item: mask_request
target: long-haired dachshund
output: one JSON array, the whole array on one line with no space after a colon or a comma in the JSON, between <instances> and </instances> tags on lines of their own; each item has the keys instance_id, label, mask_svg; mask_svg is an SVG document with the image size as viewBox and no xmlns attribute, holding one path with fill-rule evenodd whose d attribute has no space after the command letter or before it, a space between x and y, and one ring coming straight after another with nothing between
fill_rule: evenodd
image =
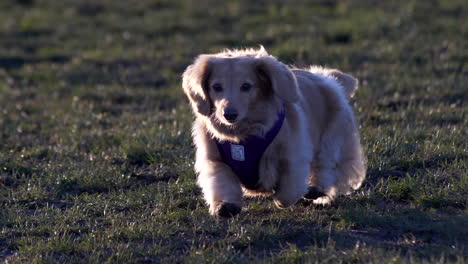
<instances>
[{"instance_id":1,"label":"long-haired dachshund","mask_svg":"<svg viewBox=\"0 0 468 264\"><path fill-rule=\"evenodd\" d=\"M292 206L302 198L310 199L316 204L327 204L340 194L349 194L351 190L359 188L366 175L366 164L353 111L348 101L357 88L357 80L337 70L314 67L307 69L292 69L268 54L263 47L257 50L227 50L217 54L199 55L183 74L183 90L188 97L196 117L193 127L193 139L196 146L196 159L195 168L198 175L198 183L202 190L211 214L228 217L238 214L241 210L243 195L272 195L276 205L281 208Z\"/></svg>"}]
</instances>

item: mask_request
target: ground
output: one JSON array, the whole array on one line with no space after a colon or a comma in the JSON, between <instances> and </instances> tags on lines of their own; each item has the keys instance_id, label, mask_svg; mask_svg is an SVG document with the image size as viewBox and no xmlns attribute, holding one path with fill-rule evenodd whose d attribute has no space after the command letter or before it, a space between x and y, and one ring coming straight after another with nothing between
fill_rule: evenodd
<instances>
[{"instance_id":1,"label":"ground","mask_svg":"<svg viewBox=\"0 0 468 264\"><path fill-rule=\"evenodd\" d=\"M468 255L467 90L468 76L468 6L466 0L394 1L355 0L285 1L181 1L1 0L0 8L0 261L12 262L135 263L221 263L225 262L278 263L464 263ZM190 139L193 116L181 88L181 74L197 54L216 52L224 48L256 47L260 44L285 63L301 67L316 64L340 69L358 78L361 84L352 102L358 119L369 168L363 187L347 197L340 197L331 206L315 206L304 202L287 209L277 209L270 198L248 200L240 215L228 220L211 217L195 183L193 146Z\"/></svg>"}]
</instances>

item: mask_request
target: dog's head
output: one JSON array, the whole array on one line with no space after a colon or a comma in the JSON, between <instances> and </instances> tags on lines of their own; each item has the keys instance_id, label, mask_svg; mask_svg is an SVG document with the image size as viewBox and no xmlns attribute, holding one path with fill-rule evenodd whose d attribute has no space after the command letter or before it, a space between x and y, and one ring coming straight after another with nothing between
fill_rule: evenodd
<instances>
[{"instance_id":1,"label":"dog's head","mask_svg":"<svg viewBox=\"0 0 468 264\"><path fill-rule=\"evenodd\" d=\"M296 78L287 66L278 61L262 49L257 51L250 50L244 51L232 51L211 55L200 55L193 64L189 66L183 75L183 88L192 105L194 112L204 116L214 116L216 120L226 126L235 126L249 116L249 112L257 102L268 100L276 97L288 102L296 102L300 96Z\"/></svg>"}]
</instances>

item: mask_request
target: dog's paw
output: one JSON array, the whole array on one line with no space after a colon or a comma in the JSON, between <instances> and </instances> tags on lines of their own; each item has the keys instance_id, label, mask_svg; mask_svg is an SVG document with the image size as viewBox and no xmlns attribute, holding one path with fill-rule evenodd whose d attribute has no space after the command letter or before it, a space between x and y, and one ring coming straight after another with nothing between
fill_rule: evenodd
<instances>
[{"instance_id":1,"label":"dog's paw","mask_svg":"<svg viewBox=\"0 0 468 264\"><path fill-rule=\"evenodd\" d=\"M234 216L240 213L241 211L241 207L233 203L226 202L222 202L224 203L219 204L216 210L216 214L221 217L229 218Z\"/></svg>"},{"instance_id":2,"label":"dog's paw","mask_svg":"<svg viewBox=\"0 0 468 264\"><path fill-rule=\"evenodd\" d=\"M324 197L320 197L312 201L316 205L327 205L331 203L333 199L333 197L325 196Z\"/></svg>"},{"instance_id":3,"label":"dog's paw","mask_svg":"<svg viewBox=\"0 0 468 264\"><path fill-rule=\"evenodd\" d=\"M327 196L326 195L326 194L318 189L318 188L314 186L310 186L308 187L308 191L304 196L304 198L307 200L315 200L321 197Z\"/></svg>"}]
</instances>

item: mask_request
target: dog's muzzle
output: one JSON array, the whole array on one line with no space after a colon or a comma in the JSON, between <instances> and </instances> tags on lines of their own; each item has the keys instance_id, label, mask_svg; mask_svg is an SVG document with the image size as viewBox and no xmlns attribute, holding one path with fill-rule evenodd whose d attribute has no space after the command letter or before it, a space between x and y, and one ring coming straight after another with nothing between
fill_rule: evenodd
<instances>
[{"instance_id":1,"label":"dog's muzzle","mask_svg":"<svg viewBox=\"0 0 468 264\"><path fill-rule=\"evenodd\" d=\"M228 122L233 123L237 120L238 114L237 110L236 110L232 108L226 108L223 113L224 118L225 118Z\"/></svg>"}]
</instances>

